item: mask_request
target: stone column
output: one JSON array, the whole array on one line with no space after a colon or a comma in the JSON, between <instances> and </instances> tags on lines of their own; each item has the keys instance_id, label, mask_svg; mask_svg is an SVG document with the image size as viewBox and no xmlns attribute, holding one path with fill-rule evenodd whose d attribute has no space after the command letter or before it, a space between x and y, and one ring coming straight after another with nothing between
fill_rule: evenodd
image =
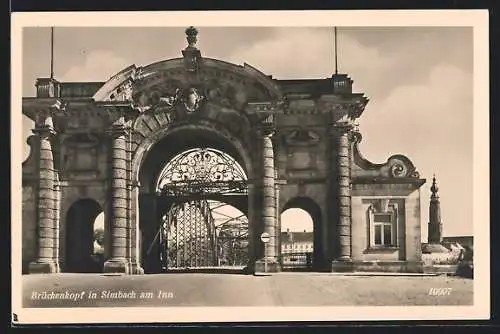
<instances>
[{"instance_id":1,"label":"stone column","mask_svg":"<svg viewBox=\"0 0 500 334\"><path fill-rule=\"evenodd\" d=\"M39 178L37 204L37 241L36 260L29 265L29 273L53 273L57 272L58 268L55 262L55 249L54 235L56 227L55 224L54 205L56 197L54 186L55 177L54 172L54 165L51 139L55 134L55 133L50 115L44 120L44 124L36 127L32 132L39 137Z\"/></svg>"},{"instance_id":2,"label":"stone column","mask_svg":"<svg viewBox=\"0 0 500 334\"><path fill-rule=\"evenodd\" d=\"M255 265L257 257L256 252L258 246L255 235L258 230L258 213L255 207L255 193L254 180L249 179L247 184L248 190L248 246L247 250L248 254L248 262L245 271L248 273L253 273L255 269Z\"/></svg>"},{"instance_id":3,"label":"stone column","mask_svg":"<svg viewBox=\"0 0 500 334\"><path fill-rule=\"evenodd\" d=\"M260 271L264 271L267 261L267 272L276 272L280 270L278 260L278 253L277 249L278 243L276 232L277 219L276 218L276 197L275 180L274 157L273 145L271 138L273 133L269 130L262 130L260 134L260 139L261 143L260 147L262 156L262 206L262 214L263 232L269 233L270 240L265 248L264 258L257 261L256 266L256 272ZM258 242L262 243L259 236Z\"/></svg>"},{"instance_id":4,"label":"stone column","mask_svg":"<svg viewBox=\"0 0 500 334\"><path fill-rule=\"evenodd\" d=\"M128 273L129 269L127 255L128 237L128 217L127 174L127 153L126 140L127 128L122 125L114 125L109 132L111 136L111 164L109 210L108 218L110 235L110 258L104 263L104 273Z\"/></svg>"},{"instance_id":5,"label":"stone column","mask_svg":"<svg viewBox=\"0 0 500 334\"><path fill-rule=\"evenodd\" d=\"M279 195L280 186L278 169L275 169L275 208L276 222L275 226L276 234L276 245L278 261L281 267L281 231L280 216Z\"/></svg>"},{"instance_id":6,"label":"stone column","mask_svg":"<svg viewBox=\"0 0 500 334\"><path fill-rule=\"evenodd\" d=\"M334 157L333 166L335 166L335 171L337 175L337 183L335 186L335 197L337 210L338 214L336 228L336 242L338 245L338 255L331 268L335 271L347 271L352 270L351 245L351 200L350 177L350 160L349 156L350 134L353 126L349 123L339 123L333 125L336 135L332 137L335 142L333 146L337 148L337 153Z\"/></svg>"},{"instance_id":7,"label":"stone column","mask_svg":"<svg viewBox=\"0 0 500 334\"><path fill-rule=\"evenodd\" d=\"M139 206L137 202L135 206L132 206L132 199L131 197L130 218L130 237L131 245L130 252L131 256L130 261L130 266L131 274L144 274L144 270L141 266L140 259L140 239L139 241L140 233L139 226L137 217L139 213ZM138 202L138 194L140 185L137 182L136 184L132 183L131 185L130 196L136 196Z\"/></svg>"},{"instance_id":8,"label":"stone column","mask_svg":"<svg viewBox=\"0 0 500 334\"><path fill-rule=\"evenodd\" d=\"M55 224L54 231L54 259L57 270L57 272L61 272L61 261L59 256L60 252L60 217L61 195L61 190L58 177L56 176L54 189L55 189L54 213L54 221L55 219L54 226Z\"/></svg>"}]
</instances>

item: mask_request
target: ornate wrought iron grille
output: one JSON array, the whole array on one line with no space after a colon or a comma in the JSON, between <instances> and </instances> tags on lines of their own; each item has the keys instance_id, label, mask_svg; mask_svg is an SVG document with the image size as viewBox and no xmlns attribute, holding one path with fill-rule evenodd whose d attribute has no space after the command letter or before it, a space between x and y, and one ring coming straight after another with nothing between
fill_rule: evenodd
<instances>
[{"instance_id":1,"label":"ornate wrought iron grille","mask_svg":"<svg viewBox=\"0 0 500 334\"><path fill-rule=\"evenodd\" d=\"M217 150L208 148L196 148L185 152L173 158L160 174L157 184L157 192L162 195L175 197L176 201L165 216L162 222L160 233L160 256L164 270L220 266L245 266L248 259L247 245L248 229L248 222L244 216L233 217L227 216L222 223L218 224L214 218L214 211L226 205L208 199L210 194L226 195L246 193L247 183L245 173L239 164L230 156Z\"/></svg>"},{"instance_id":2,"label":"ornate wrought iron grille","mask_svg":"<svg viewBox=\"0 0 500 334\"><path fill-rule=\"evenodd\" d=\"M173 159L160 174L157 185L157 191L166 195L179 196L211 194L223 194L246 193L247 189L246 174L238 163L230 156L220 151L209 148L196 148L184 152Z\"/></svg>"}]
</instances>

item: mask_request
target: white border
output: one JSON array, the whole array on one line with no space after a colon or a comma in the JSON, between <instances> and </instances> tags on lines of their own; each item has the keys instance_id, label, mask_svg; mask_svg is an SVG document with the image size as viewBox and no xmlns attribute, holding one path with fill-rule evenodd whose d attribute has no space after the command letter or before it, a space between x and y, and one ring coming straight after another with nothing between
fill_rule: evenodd
<instances>
[{"instance_id":1,"label":"white border","mask_svg":"<svg viewBox=\"0 0 500 334\"><path fill-rule=\"evenodd\" d=\"M290 11L268 12L257 11L205 12L109 12L13 13L11 26L12 92L11 128L12 144L11 154L13 163L11 173L12 187L12 309L22 324L65 323L178 322L277 321L396 320L489 319L490 313L489 224L489 103L488 12L484 10L411 11ZM211 307L197 307L195 312L190 307L148 308L121 308L77 309L23 309L21 305L22 298L21 273L21 207L22 117L22 26L50 27L75 26L101 27L112 26L134 27L171 26L290 26L291 22L296 26L472 26L474 31L474 156L473 162L474 188L474 227L475 253L474 306L394 307L234 307L227 308Z\"/></svg>"}]
</instances>

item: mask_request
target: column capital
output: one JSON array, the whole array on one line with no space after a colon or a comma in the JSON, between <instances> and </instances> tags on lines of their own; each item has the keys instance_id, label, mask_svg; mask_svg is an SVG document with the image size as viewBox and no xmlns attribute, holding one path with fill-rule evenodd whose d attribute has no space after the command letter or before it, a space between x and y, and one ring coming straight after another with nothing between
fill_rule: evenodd
<instances>
[{"instance_id":1,"label":"column capital","mask_svg":"<svg viewBox=\"0 0 500 334\"><path fill-rule=\"evenodd\" d=\"M346 121L338 121L330 125L331 127L332 128L338 131L346 133L349 132L355 128L354 123L351 121Z\"/></svg>"},{"instance_id":2,"label":"column capital","mask_svg":"<svg viewBox=\"0 0 500 334\"><path fill-rule=\"evenodd\" d=\"M120 124L114 124L106 130L106 134L113 138L116 138L125 135L129 134L131 132L131 128L129 126Z\"/></svg>"},{"instance_id":3,"label":"column capital","mask_svg":"<svg viewBox=\"0 0 500 334\"><path fill-rule=\"evenodd\" d=\"M353 133L354 129L354 125L349 123L333 123L335 124L330 124L328 133L330 137L334 137L338 134L343 135L348 135L350 140L354 139L354 136L350 135Z\"/></svg>"},{"instance_id":4,"label":"column capital","mask_svg":"<svg viewBox=\"0 0 500 334\"><path fill-rule=\"evenodd\" d=\"M52 126L46 125L41 125L43 126L38 126L33 129L32 128L32 133L40 137L48 138L52 137L56 135L56 132Z\"/></svg>"},{"instance_id":5,"label":"column capital","mask_svg":"<svg viewBox=\"0 0 500 334\"><path fill-rule=\"evenodd\" d=\"M257 130L257 134L261 137L273 137L273 136L275 133L275 128L273 127L259 127Z\"/></svg>"}]
</instances>

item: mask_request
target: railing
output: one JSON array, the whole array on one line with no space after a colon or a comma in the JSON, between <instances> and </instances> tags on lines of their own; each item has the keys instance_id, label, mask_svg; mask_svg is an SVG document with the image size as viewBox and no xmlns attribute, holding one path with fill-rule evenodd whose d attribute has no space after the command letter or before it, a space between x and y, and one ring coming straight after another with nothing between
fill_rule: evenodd
<instances>
[{"instance_id":1,"label":"railing","mask_svg":"<svg viewBox=\"0 0 500 334\"><path fill-rule=\"evenodd\" d=\"M41 98L50 98L59 97L60 95L60 87L59 82L51 78L38 78L36 81L35 85L37 93L36 97Z\"/></svg>"},{"instance_id":2,"label":"railing","mask_svg":"<svg viewBox=\"0 0 500 334\"><path fill-rule=\"evenodd\" d=\"M281 266L283 270L305 269L309 270L312 269L313 259L313 253L309 252L295 252L291 253L282 253L280 256L280 260Z\"/></svg>"},{"instance_id":3,"label":"railing","mask_svg":"<svg viewBox=\"0 0 500 334\"><path fill-rule=\"evenodd\" d=\"M352 81L347 75L337 74L332 77L333 80L334 92L341 93L351 93L352 91Z\"/></svg>"}]
</instances>

